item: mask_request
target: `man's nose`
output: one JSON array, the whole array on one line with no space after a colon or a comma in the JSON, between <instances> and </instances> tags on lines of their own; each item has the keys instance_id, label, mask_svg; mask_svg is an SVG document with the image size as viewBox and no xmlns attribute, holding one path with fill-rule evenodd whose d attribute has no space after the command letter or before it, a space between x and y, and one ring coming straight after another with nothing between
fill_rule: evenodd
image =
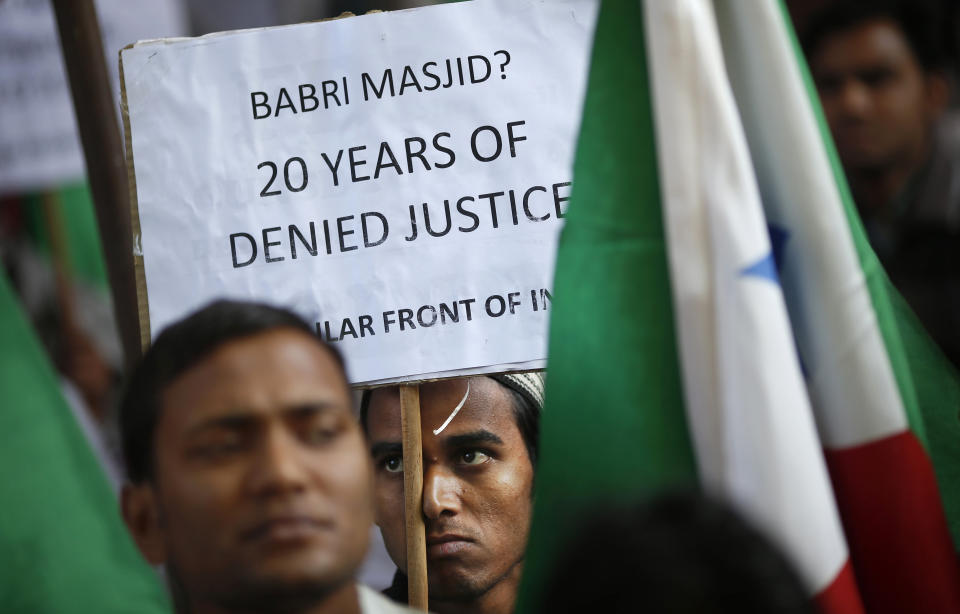
<instances>
[{"instance_id":1,"label":"man's nose","mask_svg":"<svg viewBox=\"0 0 960 614\"><path fill-rule=\"evenodd\" d=\"M867 85L856 79L848 79L842 85L839 90L837 97L837 101L843 113L847 116L861 116L869 110L871 103L871 94Z\"/></svg>"},{"instance_id":2,"label":"man's nose","mask_svg":"<svg viewBox=\"0 0 960 614\"><path fill-rule=\"evenodd\" d=\"M433 466L424 468L423 499L423 513L427 519L436 520L445 515L452 516L459 513L461 504L461 484L459 479L443 466Z\"/></svg>"},{"instance_id":3,"label":"man's nose","mask_svg":"<svg viewBox=\"0 0 960 614\"><path fill-rule=\"evenodd\" d=\"M301 491L306 487L308 477L306 469L303 464L297 442L280 428L273 428L266 432L259 448L259 453L254 456L249 476L248 485L252 493L258 496L276 496Z\"/></svg>"}]
</instances>

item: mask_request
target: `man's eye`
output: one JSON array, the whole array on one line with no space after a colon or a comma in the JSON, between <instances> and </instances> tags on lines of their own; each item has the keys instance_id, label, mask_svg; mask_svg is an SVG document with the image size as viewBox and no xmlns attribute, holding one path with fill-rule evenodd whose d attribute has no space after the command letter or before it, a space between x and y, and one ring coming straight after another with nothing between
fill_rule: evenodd
<instances>
[{"instance_id":1,"label":"man's eye","mask_svg":"<svg viewBox=\"0 0 960 614\"><path fill-rule=\"evenodd\" d=\"M403 464L402 457L398 456L393 456L386 459L382 462L382 465L385 470L390 473L399 473L403 471Z\"/></svg>"},{"instance_id":2,"label":"man's eye","mask_svg":"<svg viewBox=\"0 0 960 614\"><path fill-rule=\"evenodd\" d=\"M224 457L237 452L242 448L242 440L238 437L221 437L214 440L199 443L193 446L191 450L192 455L201 458L215 458Z\"/></svg>"},{"instance_id":3,"label":"man's eye","mask_svg":"<svg viewBox=\"0 0 960 614\"><path fill-rule=\"evenodd\" d=\"M483 452L476 450L472 450L463 453L460 458L461 462L466 465L480 465L491 458Z\"/></svg>"},{"instance_id":4,"label":"man's eye","mask_svg":"<svg viewBox=\"0 0 960 614\"><path fill-rule=\"evenodd\" d=\"M309 444L323 444L328 442L335 438L339 433L338 429L320 426L315 426L308 429L306 436Z\"/></svg>"},{"instance_id":5,"label":"man's eye","mask_svg":"<svg viewBox=\"0 0 960 614\"><path fill-rule=\"evenodd\" d=\"M307 443L313 445L322 445L330 442L334 439L344 430L342 422L333 416L325 415L318 416L306 423L304 431L304 438Z\"/></svg>"},{"instance_id":6,"label":"man's eye","mask_svg":"<svg viewBox=\"0 0 960 614\"><path fill-rule=\"evenodd\" d=\"M860 75L861 80L868 86L872 88L879 88L893 81L895 75L893 71L884 68L865 71Z\"/></svg>"}]
</instances>

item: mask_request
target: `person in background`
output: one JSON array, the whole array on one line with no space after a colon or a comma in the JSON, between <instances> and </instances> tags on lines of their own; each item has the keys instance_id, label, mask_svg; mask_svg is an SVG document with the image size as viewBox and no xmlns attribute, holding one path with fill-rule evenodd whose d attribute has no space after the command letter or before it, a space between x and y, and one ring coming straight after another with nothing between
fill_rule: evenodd
<instances>
[{"instance_id":1,"label":"person in background","mask_svg":"<svg viewBox=\"0 0 960 614\"><path fill-rule=\"evenodd\" d=\"M871 243L891 279L928 330L955 365L960 365L960 235L960 115L947 112L950 95L948 48L943 21L938 17L938 5L920 0L835 1L809 21L802 34L803 45L840 158Z\"/></svg>"},{"instance_id":2,"label":"person in background","mask_svg":"<svg viewBox=\"0 0 960 614\"><path fill-rule=\"evenodd\" d=\"M676 614L813 614L815 610L794 568L769 541L726 506L694 494L674 493L659 496L646 503L630 505L599 502L581 521L575 538L561 549L547 584L546 594L538 602L540 612L553 614L591 612L614 614L641 612L668 612Z\"/></svg>"},{"instance_id":3,"label":"person in background","mask_svg":"<svg viewBox=\"0 0 960 614\"><path fill-rule=\"evenodd\" d=\"M423 514L426 530L429 608L436 612L499 614L514 611L531 519L534 478L544 386L544 375L534 373L463 378L420 384L423 461ZM400 401L397 386L365 392L361 405L361 419L375 467L376 523L380 526L388 552L399 569L392 586L384 593L400 602L407 599Z\"/></svg>"},{"instance_id":4,"label":"person in background","mask_svg":"<svg viewBox=\"0 0 960 614\"><path fill-rule=\"evenodd\" d=\"M133 373L122 402L120 416L123 450L129 480L122 492L122 516L143 556L153 565L164 565L178 611L195 613L396 613L408 611L354 581L366 551L373 514L373 473L362 434L352 411L352 399L340 354L313 335L310 326L292 313L265 305L220 301L163 330Z\"/></svg>"}]
</instances>

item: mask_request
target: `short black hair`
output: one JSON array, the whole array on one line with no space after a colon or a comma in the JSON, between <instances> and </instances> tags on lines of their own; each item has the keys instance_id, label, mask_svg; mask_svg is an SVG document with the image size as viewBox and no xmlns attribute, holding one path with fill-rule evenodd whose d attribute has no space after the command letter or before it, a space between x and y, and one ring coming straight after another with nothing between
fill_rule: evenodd
<instances>
[{"instance_id":1,"label":"short black hair","mask_svg":"<svg viewBox=\"0 0 960 614\"><path fill-rule=\"evenodd\" d=\"M524 395L514 389L491 377L495 381L506 391L511 398L514 418L522 438L532 465L535 471L537 462L539 446L539 425L541 412L540 408ZM368 435L368 421L369 403L373 390L365 390L362 395L360 406L360 422L364 433Z\"/></svg>"},{"instance_id":2,"label":"short black hair","mask_svg":"<svg viewBox=\"0 0 960 614\"><path fill-rule=\"evenodd\" d=\"M154 478L154 435L160 414L163 391L178 377L227 342L277 329L293 329L307 334L330 353L346 378L343 358L337 350L320 339L308 323L291 311L262 303L220 300L204 307L162 331L134 369L126 385L120 405L119 422L123 455L128 477L133 483L141 483Z\"/></svg>"},{"instance_id":3,"label":"short black hair","mask_svg":"<svg viewBox=\"0 0 960 614\"><path fill-rule=\"evenodd\" d=\"M809 60L827 37L856 28L867 22L882 19L888 19L894 22L900 29L922 68L929 72L943 70L949 66L951 52L948 41L949 30L940 5L931 0L839 0L827 3L827 7L815 13L800 35L803 51Z\"/></svg>"},{"instance_id":4,"label":"short black hair","mask_svg":"<svg viewBox=\"0 0 960 614\"><path fill-rule=\"evenodd\" d=\"M554 613L596 611L614 614L632 612L666 612L708 614L767 614L815 614L813 606L798 572L776 546L726 505L692 492L665 493L645 502L632 503L595 500L580 522L572 524L573 532L552 563L552 570L537 611Z\"/></svg>"}]
</instances>

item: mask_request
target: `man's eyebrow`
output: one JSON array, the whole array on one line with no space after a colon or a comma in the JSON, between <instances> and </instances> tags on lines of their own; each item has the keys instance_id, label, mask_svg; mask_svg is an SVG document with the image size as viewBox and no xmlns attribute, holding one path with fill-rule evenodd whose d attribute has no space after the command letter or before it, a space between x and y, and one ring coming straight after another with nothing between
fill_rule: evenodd
<instances>
[{"instance_id":1,"label":"man's eyebrow","mask_svg":"<svg viewBox=\"0 0 960 614\"><path fill-rule=\"evenodd\" d=\"M371 456L377 458L385 456L400 455L402 454L402 444L399 442L376 442L371 447Z\"/></svg>"},{"instance_id":2,"label":"man's eyebrow","mask_svg":"<svg viewBox=\"0 0 960 614\"><path fill-rule=\"evenodd\" d=\"M238 408L225 414L211 418L194 425L189 430L190 434L216 429L228 429L232 430L247 429L264 420L265 416L259 412L246 408ZM320 413L337 409L339 404L328 401L312 401L293 405L283 409L281 414L295 418L305 418Z\"/></svg>"},{"instance_id":3,"label":"man's eyebrow","mask_svg":"<svg viewBox=\"0 0 960 614\"><path fill-rule=\"evenodd\" d=\"M493 433L484 429L449 436L443 444L447 447L456 448L485 443L492 444L503 445L504 443L500 437Z\"/></svg>"},{"instance_id":4,"label":"man's eyebrow","mask_svg":"<svg viewBox=\"0 0 960 614\"><path fill-rule=\"evenodd\" d=\"M282 412L284 416L292 416L296 418L305 418L309 416L334 410L341 408L342 404L331 401L321 400L323 401L313 401L295 404L284 408Z\"/></svg>"},{"instance_id":5,"label":"man's eyebrow","mask_svg":"<svg viewBox=\"0 0 960 614\"><path fill-rule=\"evenodd\" d=\"M190 427L188 433L193 434L209 430L222 429L237 430L249 428L260 420L256 413L240 410L212 418L201 422Z\"/></svg>"}]
</instances>

